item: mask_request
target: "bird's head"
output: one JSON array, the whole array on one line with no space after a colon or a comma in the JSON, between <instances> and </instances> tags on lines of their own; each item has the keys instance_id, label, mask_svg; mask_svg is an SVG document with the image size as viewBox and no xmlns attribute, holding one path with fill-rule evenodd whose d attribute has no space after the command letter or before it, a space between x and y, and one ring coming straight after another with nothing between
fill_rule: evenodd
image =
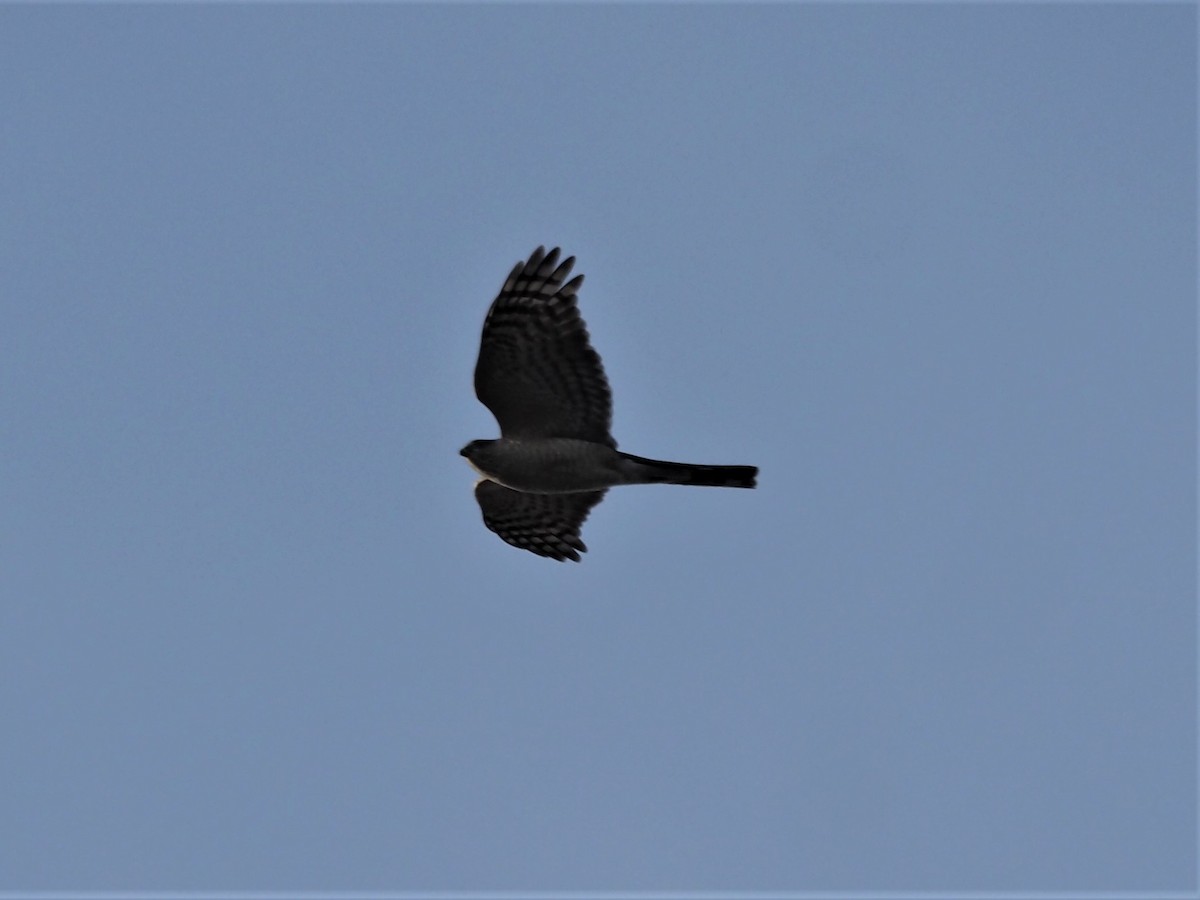
<instances>
[{"instance_id":1,"label":"bird's head","mask_svg":"<svg viewBox=\"0 0 1200 900\"><path fill-rule=\"evenodd\" d=\"M469 461L476 459L484 450L495 442L494 440L474 440L469 443L460 450L460 455L464 457Z\"/></svg>"},{"instance_id":2,"label":"bird's head","mask_svg":"<svg viewBox=\"0 0 1200 900\"><path fill-rule=\"evenodd\" d=\"M472 441L460 450L460 455L464 457L475 471L485 477L489 477L489 454L491 447L499 442L495 440L481 440Z\"/></svg>"}]
</instances>

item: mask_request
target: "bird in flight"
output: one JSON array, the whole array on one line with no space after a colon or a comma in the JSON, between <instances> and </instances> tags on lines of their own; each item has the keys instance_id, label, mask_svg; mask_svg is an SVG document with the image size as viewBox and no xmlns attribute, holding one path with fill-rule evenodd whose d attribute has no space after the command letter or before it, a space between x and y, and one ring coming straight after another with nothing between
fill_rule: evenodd
<instances>
[{"instance_id":1,"label":"bird in flight","mask_svg":"<svg viewBox=\"0 0 1200 900\"><path fill-rule=\"evenodd\" d=\"M538 247L526 261L516 263L486 316L474 379L477 397L496 417L502 434L499 439L470 441L460 452L482 477L474 488L485 526L511 545L551 559L577 561L586 549L579 532L591 509L602 500L607 489L616 485L660 483L755 488L757 467L701 465L647 459L619 451L611 434L611 391L599 356L591 345L576 303L583 274L567 280L575 261L573 256L559 263L560 250Z\"/></svg>"}]
</instances>

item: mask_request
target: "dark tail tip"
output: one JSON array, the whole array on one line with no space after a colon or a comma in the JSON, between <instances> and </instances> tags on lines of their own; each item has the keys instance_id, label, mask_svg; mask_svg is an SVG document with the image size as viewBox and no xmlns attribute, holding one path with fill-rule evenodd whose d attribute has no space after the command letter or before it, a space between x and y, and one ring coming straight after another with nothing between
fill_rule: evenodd
<instances>
[{"instance_id":1,"label":"dark tail tip","mask_svg":"<svg viewBox=\"0 0 1200 900\"><path fill-rule=\"evenodd\" d=\"M731 474L731 479L728 483L728 486L746 488L755 488L757 479L758 468L753 466L737 466L735 467L727 467Z\"/></svg>"},{"instance_id":2,"label":"dark tail tip","mask_svg":"<svg viewBox=\"0 0 1200 900\"><path fill-rule=\"evenodd\" d=\"M693 466L678 483L705 486L711 486L745 488L755 488L758 469L752 466Z\"/></svg>"}]
</instances>

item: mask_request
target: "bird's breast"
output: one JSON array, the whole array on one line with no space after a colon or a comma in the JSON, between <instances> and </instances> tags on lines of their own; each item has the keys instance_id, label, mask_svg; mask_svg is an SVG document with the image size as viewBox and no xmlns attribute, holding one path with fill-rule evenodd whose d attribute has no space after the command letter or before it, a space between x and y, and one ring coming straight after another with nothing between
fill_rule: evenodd
<instances>
[{"instance_id":1,"label":"bird's breast","mask_svg":"<svg viewBox=\"0 0 1200 900\"><path fill-rule=\"evenodd\" d=\"M606 445L574 439L549 438L534 440L501 439L488 446L485 451L469 461L476 471L488 478L514 490L532 493L574 493L604 489L618 483L620 479L618 467L619 454Z\"/></svg>"}]
</instances>

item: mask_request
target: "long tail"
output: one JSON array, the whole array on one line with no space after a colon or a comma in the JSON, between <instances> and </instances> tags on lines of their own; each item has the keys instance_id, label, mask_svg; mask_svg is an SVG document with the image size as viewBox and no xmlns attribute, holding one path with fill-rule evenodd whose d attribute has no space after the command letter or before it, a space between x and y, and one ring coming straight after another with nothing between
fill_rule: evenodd
<instances>
[{"instance_id":1,"label":"long tail","mask_svg":"<svg viewBox=\"0 0 1200 900\"><path fill-rule=\"evenodd\" d=\"M649 459L622 452L623 468L630 483L665 483L689 485L752 488L756 487L757 466L724 466L688 464Z\"/></svg>"}]
</instances>

